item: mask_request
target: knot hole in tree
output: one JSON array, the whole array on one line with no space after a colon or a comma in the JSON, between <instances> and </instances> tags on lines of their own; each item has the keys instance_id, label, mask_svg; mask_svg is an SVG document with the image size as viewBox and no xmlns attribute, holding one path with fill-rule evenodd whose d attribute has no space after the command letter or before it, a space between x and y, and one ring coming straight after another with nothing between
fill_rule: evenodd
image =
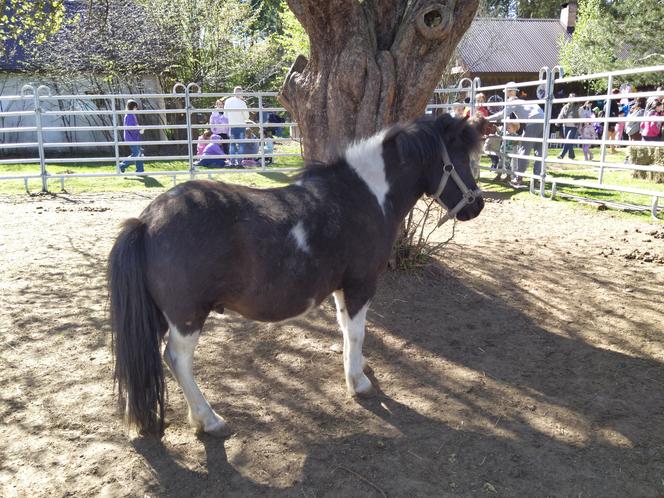
<instances>
[{"instance_id":1,"label":"knot hole in tree","mask_svg":"<svg viewBox=\"0 0 664 498\"><path fill-rule=\"evenodd\" d=\"M452 13L449 7L440 3L436 3L425 8L418 14L416 22L418 31L424 38L431 40L435 40L443 38L448 34L452 24Z\"/></svg>"}]
</instances>

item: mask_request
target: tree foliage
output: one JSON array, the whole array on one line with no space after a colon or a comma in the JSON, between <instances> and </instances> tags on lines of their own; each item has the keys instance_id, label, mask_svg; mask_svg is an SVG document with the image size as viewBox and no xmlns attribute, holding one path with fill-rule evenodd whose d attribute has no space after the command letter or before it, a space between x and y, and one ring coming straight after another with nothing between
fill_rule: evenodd
<instances>
[{"instance_id":1,"label":"tree foliage","mask_svg":"<svg viewBox=\"0 0 664 498\"><path fill-rule=\"evenodd\" d=\"M560 17L561 4L560 0L516 0L516 15L520 18L539 18L556 19Z\"/></svg>"},{"instance_id":2,"label":"tree foliage","mask_svg":"<svg viewBox=\"0 0 664 498\"><path fill-rule=\"evenodd\" d=\"M241 0L226 0L222 2L210 2L202 0L107 0L92 2L41 45L30 43L26 47L31 54L24 69L55 75L78 73L104 75L108 78L124 78L141 74L158 74L167 89L174 81L196 82L208 89L230 89L235 85L264 88L277 87L275 81L279 72L279 47L257 27L260 10L255 11L249 2Z\"/></svg>"},{"instance_id":3,"label":"tree foliage","mask_svg":"<svg viewBox=\"0 0 664 498\"><path fill-rule=\"evenodd\" d=\"M170 32L158 25L149 25L151 14L146 8L130 0L109 0L105 3L95 2L87 8L82 8L65 23L61 27L57 33L49 37L42 44L30 43L26 45L26 50L29 54L23 68L27 71L44 73L53 76L70 75L79 73L104 75L108 77L137 75L148 72L152 74L158 73L168 66L171 52L176 49Z\"/></svg>"},{"instance_id":4,"label":"tree foliage","mask_svg":"<svg viewBox=\"0 0 664 498\"><path fill-rule=\"evenodd\" d=\"M21 48L28 44L40 44L46 41L48 37L59 30L65 18L64 0L34 0L30 1L20 0L5 0L0 10L0 56L5 57L11 56L16 48Z\"/></svg>"},{"instance_id":5,"label":"tree foliage","mask_svg":"<svg viewBox=\"0 0 664 498\"><path fill-rule=\"evenodd\" d=\"M602 0L581 0L576 28L572 39L561 47L561 61L566 73L570 75L578 75L664 63L664 39L661 35L661 20L664 15L664 0L628 0L618 3L607 3ZM636 84L655 84L662 75L635 75L629 77L629 82ZM599 90L606 88L606 80L598 80L594 85L594 89Z\"/></svg>"},{"instance_id":6,"label":"tree foliage","mask_svg":"<svg viewBox=\"0 0 664 498\"><path fill-rule=\"evenodd\" d=\"M279 18L280 32L275 32L272 36L272 42L276 45L279 55L279 68L277 71L280 78L285 77L290 67L299 54L309 57L309 39L304 29L294 14L288 7L285 1L281 0L279 11Z\"/></svg>"},{"instance_id":7,"label":"tree foliage","mask_svg":"<svg viewBox=\"0 0 664 498\"><path fill-rule=\"evenodd\" d=\"M482 0L480 3L479 15L493 17L543 18L556 19L560 16L561 4L561 0Z\"/></svg>"},{"instance_id":8,"label":"tree foliage","mask_svg":"<svg viewBox=\"0 0 664 498\"><path fill-rule=\"evenodd\" d=\"M168 31L176 47L170 54L171 63L168 70L174 79L187 82L198 82L209 88L228 88L240 83L246 85L251 81L260 86L271 77L272 56L270 44L252 30L258 16L249 2L238 0L228 0L221 2L211 2L204 0L137 0L151 12L155 26Z\"/></svg>"},{"instance_id":9,"label":"tree foliage","mask_svg":"<svg viewBox=\"0 0 664 498\"><path fill-rule=\"evenodd\" d=\"M615 34L608 30L607 13L602 10L601 0L582 0L574 34L571 41L561 46L561 60L566 73L571 75L586 74L611 69L616 61L616 47L611 39Z\"/></svg>"}]
</instances>

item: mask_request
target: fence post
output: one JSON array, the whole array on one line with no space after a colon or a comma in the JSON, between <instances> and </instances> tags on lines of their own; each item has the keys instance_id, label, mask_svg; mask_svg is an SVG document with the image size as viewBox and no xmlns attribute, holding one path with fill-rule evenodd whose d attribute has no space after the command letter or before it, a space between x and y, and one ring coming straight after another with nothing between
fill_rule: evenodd
<instances>
[{"instance_id":1,"label":"fence post","mask_svg":"<svg viewBox=\"0 0 664 498\"><path fill-rule=\"evenodd\" d=\"M119 172L119 155L118 132L118 115L116 105L116 98L112 96L111 101L112 116L113 134L114 147L115 165L116 173Z\"/></svg>"},{"instance_id":2,"label":"fence post","mask_svg":"<svg viewBox=\"0 0 664 498\"><path fill-rule=\"evenodd\" d=\"M48 174L47 172L45 162L45 156L43 136L42 111L40 98L42 89L46 91L45 96L50 97L51 95L51 89L47 86L41 85L36 88L30 84L26 84L21 89L21 94L25 96L27 95L26 91L31 91L34 100L35 116L35 121L36 127L40 168L40 174L42 186L42 192L48 192L47 179Z\"/></svg>"},{"instance_id":3,"label":"fence post","mask_svg":"<svg viewBox=\"0 0 664 498\"><path fill-rule=\"evenodd\" d=\"M458 84L457 102L465 103L465 99L463 96L463 92L469 92L470 104L470 117L473 117L474 111L474 83L471 79L466 77L461 79ZM470 83L470 86L464 86L465 81Z\"/></svg>"},{"instance_id":4,"label":"fence post","mask_svg":"<svg viewBox=\"0 0 664 498\"><path fill-rule=\"evenodd\" d=\"M610 99L613 83L613 75L609 73L607 87L607 96L604 107L604 117L602 135L600 162L600 169L598 179L599 184L603 184L604 167L604 163L606 159L606 142L608 135L608 129L611 106L611 97Z\"/></svg>"},{"instance_id":5,"label":"fence post","mask_svg":"<svg viewBox=\"0 0 664 498\"><path fill-rule=\"evenodd\" d=\"M259 147L261 166L264 170L266 166L265 161L264 129L263 124L263 98L262 94L258 94L259 112L259 136L260 140L259 143Z\"/></svg>"},{"instance_id":6,"label":"fence post","mask_svg":"<svg viewBox=\"0 0 664 498\"><path fill-rule=\"evenodd\" d=\"M507 127L505 120L507 117L507 83L503 90L503 102L501 123L503 127L502 138L500 142L500 151L499 162L497 166L499 172L501 168L505 171L506 175L508 171L506 161L509 161L509 168L511 180L519 180L522 178L516 175L513 167L514 158L508 157L506 156L507 140L505 139ZM518 159L517 164L518 166Z\"/></svg>"},{"instance_id":7,"label":"fence post","mask_svg":"<svg viewBox=\"0 0 664 498\"><path fill-rule=\"evenodd\" d=\"M548 143L550 136L552 109L552 103L554 96L554 74L558 68L552 70L545 66L540 71L540 81L542 78L542 72L544 72L546 81L545 86L544 122L543 127L542 147L540 156L541 160L540 177L540 196L545 197L547 167L548 149Z\"/></svg>"},{"instance_id":8,"label":"fence post","mask_svg":"<svg viewBox=\"0 0 664 498\"><path fill-rule=\"evenodd\" d=\"M200 86L196 83L188 83L185 88L185 108L187 132L188 152L189 162L190 178L195 179L194 155L193 147L192 124L192 107L190 97L191 90L193 87L197 87L196 93L200 93Z\"/></svg>"}]
</instances>

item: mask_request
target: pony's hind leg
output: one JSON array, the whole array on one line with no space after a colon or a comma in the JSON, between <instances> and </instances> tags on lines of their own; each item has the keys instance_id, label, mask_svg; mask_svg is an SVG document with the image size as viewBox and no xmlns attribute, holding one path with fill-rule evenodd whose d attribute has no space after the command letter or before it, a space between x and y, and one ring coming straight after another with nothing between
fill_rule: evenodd
<instances>
[{"instance_id":1,"label":"pony's hind leg","mask_svg":"<svg viewBox=\"0 0 664 498\"><path fill-rule=\"evenodd\" d=\"M343 358L346 384L349 394L360 396L369 396L373 394L374 390L372 383L364 373L368 366L362 353L362 349L365 332L366 313L368 308L368 302L361 307L352 318L349 314L343 291L335 291L333 295L337 310L337 320L342 331L344 340L343 349Z\"/></svg>"},{"instance_id":2,"label":"pony's hind leg","mask_svg":"<svg viewBox=\"0 0 664 498\"><path fill-rule=\"evenodd\" d=\"M231 433L225 420L213 410L198 387L193 376L193 362L194 352L200 336L200 331L196 331L192 334L184 335L169 321L170 330L167 345L164 351L164 359L169 369L182 389L189 408L189 423L199 432L203 432L217 436L226 436Z\"/></svg>"}]
</instances>

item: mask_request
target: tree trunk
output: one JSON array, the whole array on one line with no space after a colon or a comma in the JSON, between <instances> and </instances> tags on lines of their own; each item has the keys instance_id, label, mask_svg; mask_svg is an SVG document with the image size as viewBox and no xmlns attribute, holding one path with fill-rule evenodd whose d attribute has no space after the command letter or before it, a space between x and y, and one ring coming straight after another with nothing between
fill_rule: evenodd
<instances>
[{"instance_id":1,"label":"tree trunk","mask_svg":"<svg viewBox=\"0 0 664 498\"><path fill-rule=\"evenodd\" d=\"M422 114L431 95L458 42L472 21L478 6L478 0L450 0L446 2L417 0L330 0L326 2L311 0L288 0L288 4L303 26L310 38L310 59L299 55L288 74L280 91L279 100L291 113L301 129L305 159L309 161L328 161L353 140L369 136L391 123L410 119Z\"/></svg>"}]
</instances>

